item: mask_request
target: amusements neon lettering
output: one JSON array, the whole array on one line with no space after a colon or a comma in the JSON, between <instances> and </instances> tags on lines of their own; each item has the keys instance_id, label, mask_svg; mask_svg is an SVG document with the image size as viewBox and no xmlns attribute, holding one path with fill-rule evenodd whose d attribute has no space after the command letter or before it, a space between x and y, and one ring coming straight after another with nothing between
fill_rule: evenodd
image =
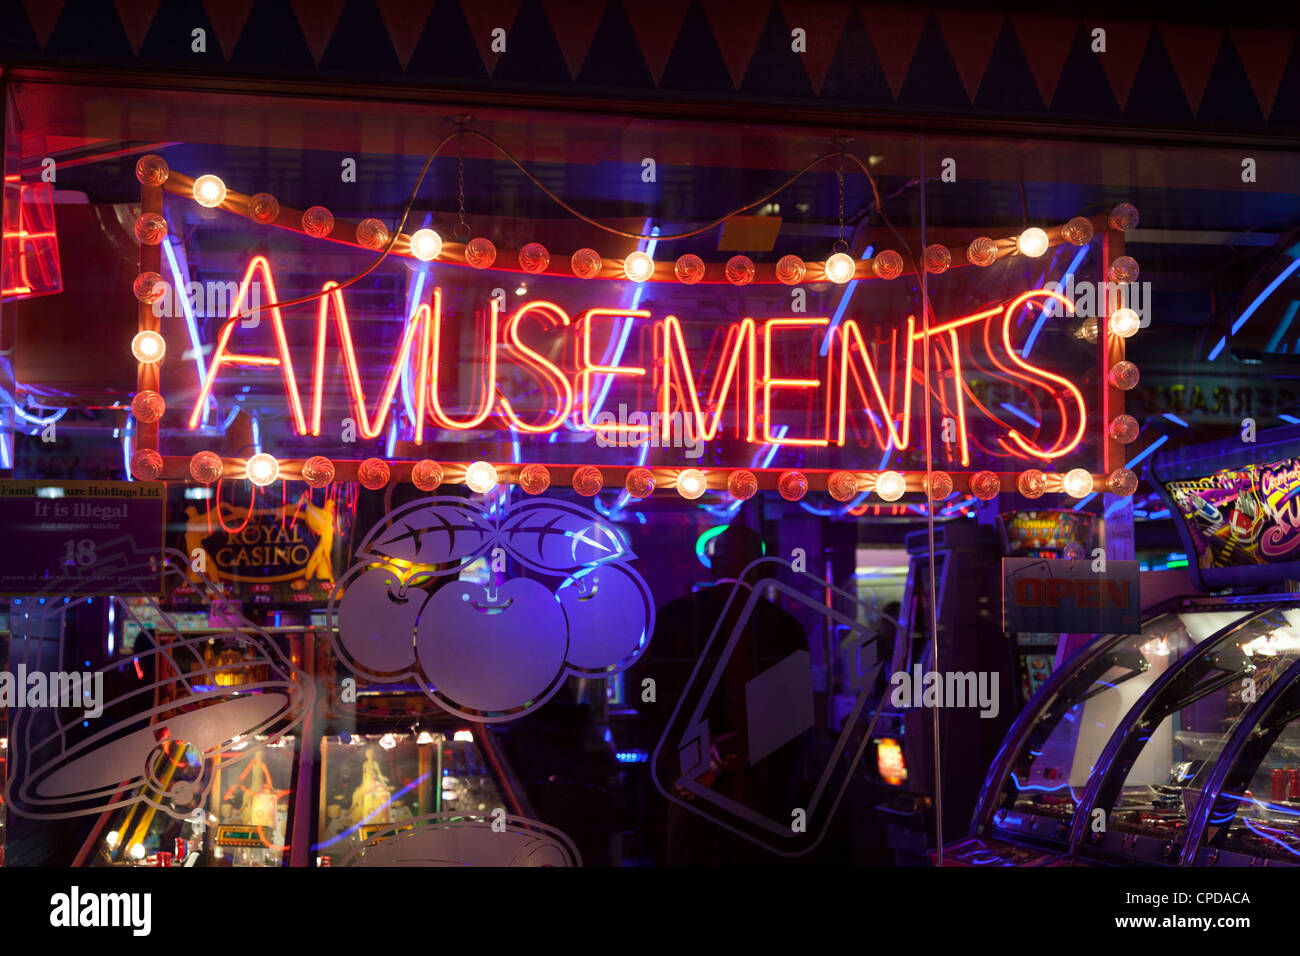
<instances>
[{"instance_id":1,"label":"amusements neon lettering","mask_svg":"<svg viewBox=\"0 0 1300 956\"><path fill-rule=\"evenodd\" d=\"M999 427L998 445L1006 453L1025 460L1058 460L1079 445L1088 424L1082 392L1068 380L1021 357L1011 343L1013 316L1029 302L1041 307L1054 299L1070 314L1072 302L1050 288L1026 291L1008 302L922 328L913 315L873 349L857 320L844 320L834 332L825 358L811 375L793 376L776 368L783 340L824 334L830 319L813 317L744 318L729 325L703 394L704 376L692 366L680 318L671 314L656 320L648 310L593 307L574 317L553 301L531 300L504 317L494 299L478 331L478 389L469 413L453 417L443 406L440 370L453 359L443 359L443 323L449 319L440 287L410 315L374 405L367 400L342 290L333 282L325 283L318 307L309 406L304 406L280 308L267 308L273 341L269 352L233 351L232 340L251 285L257 276L273 303L277 297L270 264L259 255L248 266L189 419L190 430L198 427L203 407L228 367L275 367L280 372L294 428L299 435L320 436L330 316L359 436L371 440L383 433L405 363L414 372L414 440L422 443L426 426L461 431L495 426L535 434L550 433L567 423L613 444L645 443L656 420L666 440L671 423L680 414L693 440L713 441L724 428L724 414L730 414L737 437L759 445L843 446L849 443L851 421L879 448L907 449L917 437L913 421L913 387L925 390L942 415L954 420L961 464L968 464L967 411L986 416ZM958 331L967 327L995 370L1016 388L1041 390L1057 410L1058 428L1046 443L1032 440L981 404L964 375ZM606 377L625 384L650 383L657 418L636 416L646 424L610 423L592 404ZM592 346L627 322L650 325L649 347L638 363L602 364ZM526 374L547 397L544 411L519 412L496 373L503 362ZM570 331L573 367L563 368L523 341L521 327ZM825 417L802 434L773 435L774 414L820 398ZM923 373L922 348L933 349L928 386Z\"/></svg>"}]
</instances>

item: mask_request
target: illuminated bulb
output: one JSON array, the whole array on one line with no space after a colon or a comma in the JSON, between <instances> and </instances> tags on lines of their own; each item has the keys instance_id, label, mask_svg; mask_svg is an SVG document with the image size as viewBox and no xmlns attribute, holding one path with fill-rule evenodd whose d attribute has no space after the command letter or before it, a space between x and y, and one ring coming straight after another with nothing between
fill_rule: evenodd
<instances>
[{"instance_id":1,"label":"illuminated bulb","mask_svg":"<svg viewBox=\"0 0 1300 956\"><path fill-rule=\"evenodd\" d=\"M997 257L997 250L996 243L988 237L977 237L967 246L966 255L968 262L979 267L987 267L993 264Z\"/></svg>"},{"instance_id":2,"label":"illuminated bulb","mask_svg":"<svg viewBox=\"0 0 1300 956\"><path fill-rule=\"evenodd\" d=\"M529 242L518 251L518 261L521 269L528 273L542 273L550 264L550 255L545 246L536 242Z\"/></svg>"},{"instance_id":3,"label":"illuminated bulb","mask_svg":"<svg viewBox=\"0 0 1300 956\"><path fill-rule=\"evenodd\" d=\"M826 278L830 281L837 284L844 284L854 278L856 271L856 265L851 257L844 253L835 253L826 260L824 268Z\"/></svg>"},{"instance_id":4,"label":"illuminated bulb","mask_svg":"<svg viewBox=\"0 0 1300 956\"><path fill-rule=\"evenodd\" d=\"M639 283L648 281L654 273L654 260L644 252L637 251L630 254L626 258L624 264L624 271L627 278L631 281Z\"/></svg>"},{"instance_id":5,"label":"illuminated bulb","mask_svg":"<svg viewBox=\"0 0 1300 956\"><path fill-rule=\"evenodd\" d=\"M486 493L496 486L498 479L497 472L494 466L484 461L478 461L473 463L467 468L465 476L465 484L473 491L481 494Z\"/></svg>"},{"instance_id":6,"label":"illuminated bulb","mask_svg":"<svg viewBox=\"0 0 1300 956\"><path fill-rule=\"evenodd\" d=\"M579 494L586 497L592 497L598 493L603 486L603 476L598 467L588 465L584 465L575 470L571 483L574 490Z\"/></svg>"},{"instance_id":7,"label":"illuminated bulb","mask_svg":"<svg viewBox=\"0 0 1300 956\"><path fill-rule=\"evenodd\" d=\"M411 481L419 491L429 492L436 490L444 480L444 470L438 462L430 459L424 459L416 462L411 471Z\"/></svg>"},{"instance_id":8,"label":"illuminated bulb","mask_svg":"<svg viewBox=\"0 0 1300 956\"><path fill-rule=\"evenodd\" d=\"M374 251L382 250L390 243L391 235L386 225L382 220L373 217L364 219L356 225L356 239L358 244ZM439 250L442 245L439 240ZM423 232L432 230L420 230Z\"/></svg>"},{"instance_id":9,"label":"illuminated bulb","mask_svg":"<svg viewBox=\"0 0 1300 956\"><path fill-rule=\"evenodd\" d=\"M1125 202L1117 205L1111 210L1108 221L1111 227L1119 231L1128 232L1136 229L1139 222L1138 210L1132 204Z\"/></svg>"},{"instance_id":10,"label":"illuminated bulb","mask_svg":"<svg viewBox=\"0 0 1300 956\"><path fill-rule=\"evenodd\" d=\"M935 471L930 473L927 479L927 492L932 501L943 501L953 493L953 482L951 477L948 473L941 471Z\"/></svg>"},{"instance_id":11,"label":"illuminated bulb","mask_svg":"<svg viewBox=\"0 0 1300 956\"><path fill-rule=\"evenodd\" d=\"M435 742L434 736L428 731L420 731L416 739L417 745L428 745Z\"/></svg>"},{"instance_id":12,"label":"illuminated bulb","mask_svg":"<svg viewBox=\"0 0 1300 956\"><path fill-rule=\"evenodd\" d=\"M168 289L161 275L152 271L142 273L133 281L132 292L139 302L147 305L151 305L161 299Z\"/></svg>"},{"instance_id":13,"label":"illuminated bulb","mask_svg":"<svg viewBox=\"0 0 1300 956\"><path fill-rule=\"evenodd\" d=\"M970 490L973 495L980 500L988 501L998 496L1001 490L1001 482L999 476L994 472L985 470L978 472L971 476L970 483Z\"/></svg>"},{"instance_id":14,"label":"illuminated bulb","mask_svg":"<svg viewBox=\"0 0 1300 956\"><path fill-rule=\"evenodd\" d=\"M1141 323L1140 317L1134 310L1127 308L1122 308L1115 311L1108 319L1108 328L1112 334L1122 338L1128 338L1132 336L1139 330Z\"/></svg>"},{"instance_id":15,"label":"illuminated bulb","mask_svg":"<svg viewBox=\"0 0 1300 956\"><path fill-rule=\"evenodd\" d=\"M223 472L223 462L217 454L211 451L201 451L193 456L189 463L189 473L195 481L205 485L211 484L219 479Z\"/></svg>"},{"instance_id":16,"label":"illuminated bulb","mask_svg":"<svg viewBox=\"0 0 1300 956\"><path fill-rule=\"evenodd\" d=\"M548 468L541 464L530 464L523 467L520 472L518 482L520 487L529 495L536 495L544 493L551 485L551 476Z\"/></svg>"},{"instance_id":17,"label":"illuminated bulb","mask_svg":"<svg viewBox=\"0 0 1300 956\"><path fill-rule=\"evenodd\" d=\"M277 199L273 195L264 192L253 195L248 201L247 210L249 216L253 221L264 224L274 222L280 214L280 206Z\"/></svg>"},{"instance_id":18,"label":"illuminated bulb","mask_svg":"<svg viewBox=\"0 0 1300 956\"><path fill-rule=\"evenodd\" d=\"M158 479L162 472L164 465L161 455L155 449L140 449L133 454L130 463L131 474L134 479L142 481L153 481Z\"/></svg>"},{"instance_id":19,"label":"illuminated bulb","mask_svg":"<svg viewBox=\"0 0 1300 956\"><path fill-rule=\"evenodd\" d=\"M832 498L841 502L851 500L858 492L858 479L851 471L834 471L827 478L827 489Z\"/></svg>"},{"instance_id":20,"label":"illuminated bulb","mask_svg":"<svg viewBox=\"0 0 1300 956\"><path fill-rule=\"evenodd\" d=\"M649 469L642 467L630 469L625 480L625 488L630 497L637 499L643 499L648 497L655 491L655 479L653 474Z\"/></svg>"},{"instance_id":21,"label":"illuminated bulb","mask_svg":"<svg viewBox=\"0 0 1300 956\"><path fill-rule=\"evenodd\" d=\"M165 412L166 407L164 399L158 392L151 390L143 390L134 397L131 403L132 414L139 421L147 424L159 421Z\"/></svg>"},{"instance_id":22,"label":"illuminated bulb","mask_svg":"<svg viewBox=\"0 0 1300 956\"><path fill-rule=\"evenodd\" d=\"M704 473L697 469L686 469L678 474L676 484L677 489L682 498L689 500L695 500L702 496L707 489L707 481Z\"/></svg>"},{"instance_id":23,"label":"illuminated bulb","mask_svg":"<svg viewBox=\"0 0 1300 956\"><path fill-rule=\"evenodd\" d=\"M1041 257L1047 250L1049 243L1048 237L1045 231L1038 227L1030 227L1022 232L1017 241L1017 247L1020 254L1033 258Z\"/></svg>"},{"instance_id":24,"label":"illuminated bulb","mask_svg":"<svg viewBox=\"0 0 1300 956\"><path fill-rule=\"evenodd\" d=\"M1106 488L1110 493L1125 497L1131 496L1136 489L1138 481L1137 475L1130 469L1122 467L1111 472L1106 481Z\"/></svg>"},{"instance_id":25,"label":"illuminated bulb","mask_svg":"<svg viewBox=\"0 0 1300 956\"><path fill-rule=\"evenodd\" d=\"M1090 316L1082 321L1078 328L1077 333L1080 338L1092 345L1096 344L1098 337L1098 319L1094 316Z\"/></svg>"},{"instance_id":26,"label":"illuminated bulb","mask_svg":"<svg viewBox=\"0 0 1300 956\"><path fill-rule=\"evenodd\" d=\"M378 742L381 748L387 750L391 750L395 748L398 742L396 736L391 733L387 733L382 736Z\"/></svg>"},{"instance_id":27,"label":"illuminated bulb","mask_svg":"<svg viewBox=\"0 0 1300 956\"><path fill-rule=\"evenodd\" d=\"M1122 414L1115 417L1111 422L1108 429L1108 433L1111 439L1121 444L1129 444L1137 438L1139 433L1139 424L1136 418L1127 414Z\"/></svg>"},{"instance_id":28,"label":"illuminated bulb","mask_svg":"<svg viewBox=\"0 0 1300 956\"><path fill-rule=\"evenodd\" d=\"M790 501L797 501L805 495L808 489L808 480L804 474L798 471L790 470L782 473L778 479L778 491L783 499Z\"/></svg>"},{"instance_id":29,"label":"illuminated bulb","mask_svg":"<svg viewBox=\"0 0 1300 956\"><path fill-rule=\"evenodd\" d=\"M889 501L895 501L901 498L906 490L906 481L903 475L895 471L883 471L876 477L875 491L882 500Z\"/></svg>"},{"instance_id":30,"label":"illuminated bulb","mask_svg":"<svg viewBox=\"0 0 1300 956\"><path fill-rule=\"evenodd\" d=\"M109 847L115 848L120 841L120 832L115 830L109 832L106 836L105 841Z\"/></svg>"},{"instance_id":31,"label":"illuminated bulb","mask_svg":"<svg viewBox=\"0 0 1300 956\"><path fill-rule=\"evenodd\" d=\"M1065 239L1072 244L1078 246L1086 245L1093 238L1094 230L1091 222L1087 217L1073 217L1063 228L1062 234Z\"/></svg>"},{"instance_id":32,"label":"illuminated bulb","mask_svg":"<svg viewBox=\"0 0 1300 956\"><path fill-rule=\"evenodd\" d=\"M307 459L302 465L302 479L312 488L323 488L335 479L335 466L331 460L324 456L314 456Z\"/></svg>"},{"instance_id":33,"label":"illuminated bulb","mask_svg":"<svg viewBox=\"0 0 1300 956\"><path fill-rule=\"evenodd\" d=\"M131 352L138 362L152 364L161 361L165 353L165 341L159 333L154 331L141 331L134 336L131 343Z\"/></svg>"},{"instance_id":34,"label":"illuminated bulb","mask_svg":"<svg viewBox=\"0 0 1300 956\"><path fill-rule=\"evenodd\" d=\"M704 278L705 272L705 264L699 256L692 254L687 254L678 258L674 265L674 273L676 278L684 284L696 284Z\"/></svg>"},{"instance_id":35,"label":"illuminated bulb","mask_svg":"<svg viewBox=\"0 0 1300 956\"><path fill-rule=\"evenodd\" d=\"M145 186L161 186L169 176L169 165L162 157L155 154L148 154L138 159L135 170L138 181Z\"/></svg>"},{"instance_id":36,"label":"illuminated bulb","mask_svg":"<svg viewBox=\"0 0 1300 956\"><path fill-rule=\"evenodd\" d=\"M431 261L439 256L442 250L442 240L438 233L431 229L421 229L410 235L409 246L412 256L421 261Z\"/></svg>"},{"instance_id":37,"label":"illuminated bulb","mask_svg":"<svg viewBox=\"0 0 1300 956\"><path fill-rule=\"evenodd\" d=\"M246 467L248 481L257 486L266 486L272 484L279 476L279 463L275 457L266 453L259 453L248 459Z\"/></svg>"},{"instance_id":38,"label":"illuminated bulb","mask_svg":"<svg viewBox=\"0 0 1300 956\"><path fill-rule=\"evenodd\" d=\"M873 259L871 265L873 273L879 278L887 280L896 278L901 274L903 267L903 261L901 256L898 252L891 250L885 250Z\"/></svg>"},{"instance_id":39,"label":"illuminated bulb","mask_svg":"<svg viewBox=\"0 0 1300 956\"><path fill-rule=\"evenodd\" d=\"M1111 281L1118 283L1125 284L1136 281L1139 275L1139 268L1136 260L1129 256L1120 256L1111 263L1108 274Z\"/></svg>"},{"instance_id":40,"label":"illuminated bulb","mask_svg":"<svg viewBox=\"0 0 1300 956\"><path fill-rule=\"evenodd\" d=\"M391 475L389 465L382 458L371 457L362 461L358 468L358 480L361 485L369 490L377 490L386 486L389 482Z\"/></svg>"},{"instance_id":41,"label":"illuminated bulb","mask_svg":"<svg viewBox=\"0 0 1300 956\"><path fill-rule=\"evenodd\" d=\"M755 273L755 268L751 259L742 255L737 255L728 260L725 267L725 274L727 279L731 284L739 286L749 284L753 280Z\"/></svg>"},{"instance_id":42,"label":"illuminated bulb","mask_svg":"<svg viewBox=\"0 0 1300 956\"><path fill-rule=\"evenodd\" d=\"M1084 468L1075 468L1066 473L1063 478L1062 487L1067 494L1077 499L1085 497L1093 491L1093 476Z\"/></svg>"},{"instance_id":43,"label":"illuminated bulb","mask_svg":"<svg viewBox=\"0 0 1300 956\"><path fill-rule=\"evenodd\" d=\"M595 278L601 270L603 264L600 254L595 250L588 248L582 248L572 254L570 262L574 275L583 279Z\"/></svg>"},{"instance_id":44,"label":"illuminated bulb","mask_svg":"<svg viewBox=\"0 0 1300 956\"><path fill-rule=\"evenodd\" d=\"M145 245L159 245L167 235L168 227L166 220L157 213L149 212L141 215L136 221L134 227L134 233L139 242Z\"/></svg>"},{"instance_id":45,"label":"illuminated bulb","mask_svg":"<svg viewBox=\"0 0 1300 956\"><path fill-rule=\"evenodd\" d=\"M473 239L466 245L464 254L467 263L475 268L484 269L491 267L495 262L497 251L493 243L484 237L478 237Z\"/></svg>"},{"instance_id":46,"label":"illuminated bulb","mask_svg":"<svg viewBox=\"0 0 1300 956\"><path fill-rule=\"evenodd\" d=\"M1019 475L1017 481L1017 489L1023 497L1030 499L1036 499L1040 497L1046 492L1047 484L1047 476L1039 469L1028 469Z\"/></svg>"},{"instance_id":47,"label":"illuminated bulb","mask_svg":"<svg viewBox=\"0 0 1300 956\"><path fill-rule=\"evenodd\" d=\"M129 854L132 859L139 860L143 859L145 857L146 853L144 846L139 843L134 843L129 849Z\"/></svg>"},{"instance_id":48,"label":"illuminated bulb","mask_svg":"<svg viewBox=\"0 0 1300 956\"><path fill-rule=\"evenodd\" d=\"M749 500L757 491L757 477L749 470L742 469L733 472L729 475L727 484L728 492L737 500Z\"/></svg>"},{"instance_id":49,"label":"illuminated bulb","mask_svg":"<svg viewBox=\"0 0 1300 956\"><path fill-rule=\"evenodd\" d=\"M1133 389L1138 384L1140 376L1137 366L1125 359L1112 366L1108 374L1108 381L1115 388L1126 391Z\"/></svg>"},{"instance_id":50,"label":"illuminated bulb","mask_svg":"<svg viewBox=\"0 0 1300 956\"><path fill-rule=\"evenodd\" d=\"M775 275L779 282L786 285L796 285L804 280L806 273L806 264L800 257L793 255L786 255L779 259L775 267Z\"/></svg>"},{"instance_id":51,"label":"illuminated bulb","mask_svg":"<svg viewBox=\"0 0 1300 956\"><path fill-rule=\"evenodd\" d=\"M192 196L198 204L207 208L214 208L220 205L226 198L227 190L223 181L215 175L207 174L195 179L192 188Z\"/></svg>"},{"instance_id":52,"label":"illuminated bulb","mask_svg":"<svg viewBox=\"0 0 1300 956\"><path fill-rule=\"evenodd\" d=\"M334 228L335 222L333 214L326 208L320 205L311 207L302 214L301 221L303 229L307 234L317 238L323 238L331 234Z\"/></svg>"},{"instance_id":53,"label":"illuminated bulb","mask_svg":"<svg viewBox=\"0 0 1300 956\"><path fill-rule=\"evenodd\" d=\"M932 274L941 274L947 271L951 265L951 252L947 247L941 244L932 244L925 249L923 257L925 269Z\"/></svg>"}]
</instances>

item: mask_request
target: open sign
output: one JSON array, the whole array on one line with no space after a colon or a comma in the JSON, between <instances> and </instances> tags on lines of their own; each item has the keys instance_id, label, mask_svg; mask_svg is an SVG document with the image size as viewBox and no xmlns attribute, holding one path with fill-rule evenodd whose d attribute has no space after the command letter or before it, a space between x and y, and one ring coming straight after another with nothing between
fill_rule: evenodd
<instances>
[{"instance_id":1,"label":"open sign","mask_svg":"<svg viewBox=\"0 0 1300 956\"><path fill-rule=\"evenodd\" d=\"M1139 633L1141 608L1138 564L1134 561L1108 561L1104 572L1094 571L1091 560L1060 560L1033 558L1003 558L1004 595L1003 628L1007 632L1108 633Z\"/></svg>"}]
</instances>

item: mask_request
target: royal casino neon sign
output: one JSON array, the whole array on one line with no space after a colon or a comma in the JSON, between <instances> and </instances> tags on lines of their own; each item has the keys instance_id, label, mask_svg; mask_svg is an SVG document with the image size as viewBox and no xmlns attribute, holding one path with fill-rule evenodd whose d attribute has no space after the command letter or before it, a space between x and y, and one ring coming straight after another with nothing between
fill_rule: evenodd
<instances>
[{"instance_id":1,"label":"royal casino neon sign","mask_svg":"<svg viewBox=\"0 0 1300 956\"><path fill-rule=\"evenodd\" d=\"M564 427L592 433L608 444L635 446L668 434L678 421L694 440L713 441L732 424L735 436L752 445L836 448L852 445L904 451L925 440L914 410L914 390L930 398L935 417L956 422L955 457L964 468L972 462L967 421L981 414L1000 428L995 441L1001 453L1025 463L1023 472L950 472L951 490L986 498L1016 487L1027 497L1064 490L1079 498L1095 489L1124 492L1123 449L1112 433L1101 437L1103 471L1073 467L1068 459L1096 423L1122 416L1124 389L1103 375L1100 400L1090 403L1076 383L1021 355L1012 343L1013 317L1026 306L1057 302L1065 315L1074 313L1071 301L1055 289L1032 289L971 314L922 322L909 314L891 329L887 359L874 354L858 321L847 318L830 333L819 368L798 378L780 368L782 337L828 331L830 318L806 316L746 317L727 325L716 363L696 371L683 332L685 316L600 304L572 313L553 301L534 298L505 313L494 298L478 328L473 364L485 382L468 414L450 414L443 401L443 374L464 357L443 355L444 326L457 320L442 288L436 288L409 316L391 359L383 369L360 366L343 288L333 280L323 282L315 302L315 337L303 401L303 356L292 354L280 306L264 307L272 338L242 330L239 320L256 281L271 303L279 302L270 261L259 255L249 261L228 319L217 334L212 361L185 423L197 430L206 404L240 366L277 370L293 429L300 436L321 436L327 359L340 360L359 437L374 440L386 429L405 365L414 377L414 444L424 443L427 429L454 432L495 428L542 436ZM1055 429L1033 437L996 417L971 391L962 370L972 345L1006 382L1043 392L1056 413ZM134 471L142 478L199 478L191 459L161 456L155 422L142 422ZM616 424L595 414L601 384L616 381L649 386L641 417ZM800 473L800 489L871 491L886 473L901 487L898 473L842 470ZM610 334L610 323L630 323L651 332L640 352L606 364L594 342ZM826 411L801 434L775 433L771 425L784 405L811 397ZM705 479L709 488L731 488L730 475L743 470L758 488L779 488L785 495L781 469L710 468ZM525 467L542 468L561 482L592 466L496 462L496 480L516 482ZM546 398L541 411L522 412L511 399L507 371L526 376ZM560 365L526 343L521 330L530 326L564 336L566 361ZM1122 362L1124 339L1108 331L1099 337L1099 361L1104 372ZM333 461L330 476L336 480L365 480L367 462ZM410 480L417 461L382 461L381 481ZM931 472L902 472L906 490L936 493ZM470 462L441 462L434 466L442 481L464 481ZM601 465L601 484L628 481L636 466ZM162 185L142 187L142 214L162 210ZM157 364L141 360L137 385L142 392L157 389ZM685 468L650 468L654 486L672 488ZM220 478L251 477L245 460L222 459ZM172 172L164 188L186 196L195 181ZM302 478L302 460L277 461L279 478ZM139 332L158 332L158 318L142 303ZM231 193L221 206L247 215L248 197ZM158 261L157 246L141 245L141 273ZM383 380L377 395L368 396L362 382ZM463 247L446 249L442 258L455 262ZM294 210L283 210L275 225L291 220Z\"/></svg>"}]
</instances>

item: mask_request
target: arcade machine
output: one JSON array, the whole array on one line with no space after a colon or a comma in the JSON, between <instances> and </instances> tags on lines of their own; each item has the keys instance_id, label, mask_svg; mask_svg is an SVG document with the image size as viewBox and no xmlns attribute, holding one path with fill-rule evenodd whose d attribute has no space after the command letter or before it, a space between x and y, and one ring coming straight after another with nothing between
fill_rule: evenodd
<instances>
[{"instance_id":1,"label":"arcade machine","mask_svg":"<svg viewBox=\"0 0 1300 956\"><path fill-rule=\"evenodd\" d=\"M998 529L1003 543L1003 554L1008 557L1052 559L1081 559L1090 554L1093 547L1095 516L1088 513L1070 510L1021 510L1002 514L998 518ZM1045 632L1025 632L1012 635L1018 678L1019 706L1023 707L1046 681L1055 667L1060 634Z\"/></svg>"},{"instance_id":2,"label":"arcade machine","mask_svg":"<svg viewBox=\"0 0 1300 956\"><path fill-rule=\"evenodd\" d=\"M898 633L884 691L886 699L864 760L876 808L888 818L887 841L899 864L921 864L934 838L934 719L938 713L942 754L942 795L945 832L963 833L976 797L981 768L989 761L1010 720L1014 695L1014 664L1010 648L1002 634L996 601L1000 554L993 528L959 519L934 526L935 608L931 608L929 534L926 530L910 533L904 541L910 558ZM985 681L984 692L996 707L995 715L983 717L976 700L962 707L897 706L893 701L892 675L906 675L908 687L936 669L944 675L957 672L997 676ZM937 612L938 636L933 635L933 612Z\"/></svg>"}]
</instances>

